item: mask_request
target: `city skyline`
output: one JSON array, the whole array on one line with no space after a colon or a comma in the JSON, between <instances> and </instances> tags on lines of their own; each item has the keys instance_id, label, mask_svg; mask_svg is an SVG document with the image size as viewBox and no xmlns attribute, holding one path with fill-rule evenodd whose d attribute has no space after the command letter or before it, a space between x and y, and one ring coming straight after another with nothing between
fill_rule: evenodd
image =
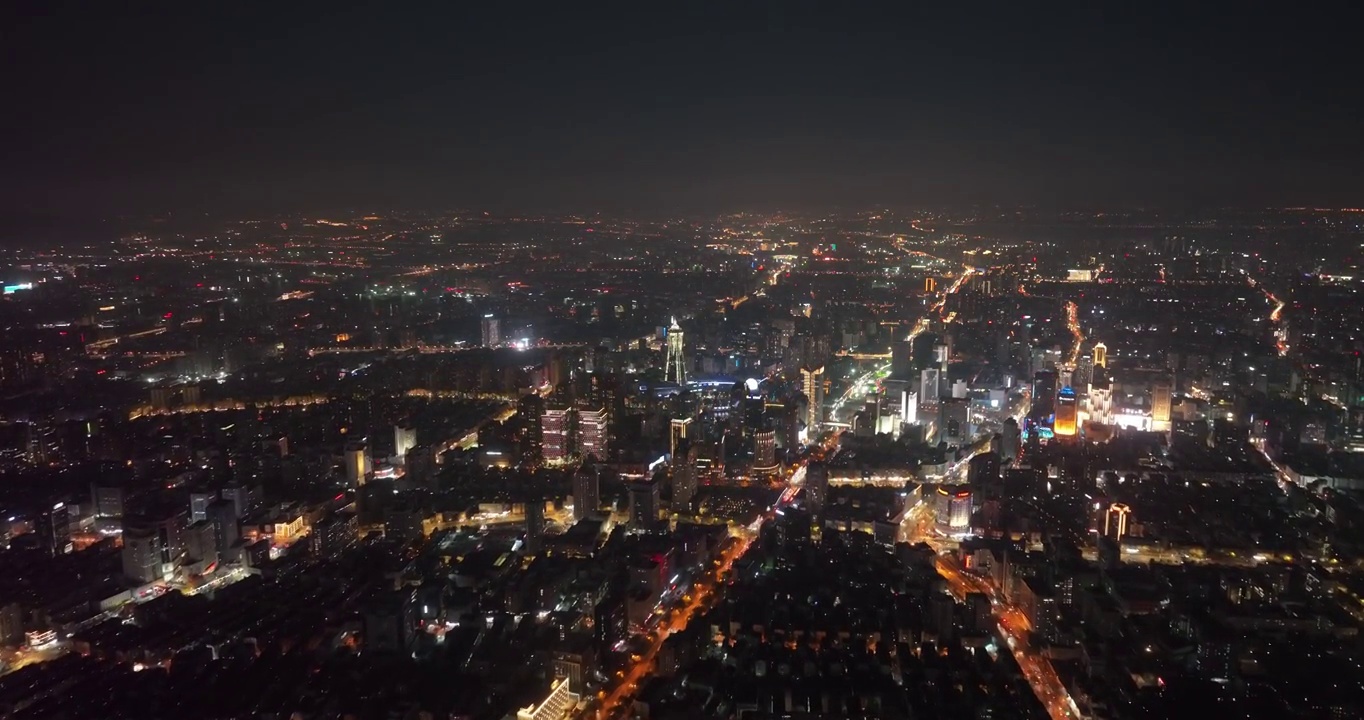
<instances>
[{"instance_id":1,"label":"city skyline","mask_svg":"<svg viewBox=\"0 0 1364 720\"><path fill-rule=\"evenodd\" d=\"M12 3L1 10L0 279L0 715L4 720L322 718L357 720L1207 720L1319 720L1364 717L1364 135L1364 52L1352 6L1058 5L706 0L690 3L196 4Z\"/></svg>"}]
</instances>

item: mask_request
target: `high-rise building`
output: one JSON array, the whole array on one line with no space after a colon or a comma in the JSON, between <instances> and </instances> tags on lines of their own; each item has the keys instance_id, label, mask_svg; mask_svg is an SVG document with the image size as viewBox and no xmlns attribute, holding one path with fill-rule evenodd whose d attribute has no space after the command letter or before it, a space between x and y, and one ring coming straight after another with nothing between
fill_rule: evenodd
<instances>
[{"instance_id":1,"label":"high-rise building","mask_svg":"<svg viewBox=\"0 0 1364 720\"><path fill-rule=\"evenodd\" d=\"M482 343L483 347L497 347L501 343L500 320L492 314L485 314L482 319Z\"/></svg>"},{"instance_id":2,"label":"high-rise building","mask_svg":"<svg viewBox=\"0 0 1364 720\"><path fill-rule=\"evenodd\" d=\"M687 381L687 363L684 333L674 316L666 333L667 348L665 360L665 379L680 385L685 385Z\"/></svg>"},{"instance_id":3,"label":"high-rise building","mask_svg":"<svg viewBox=\"0 0 1364 720\"><path fill-rule=\"evenodd\" d=\"M1114 503L1104 512L1104 535L1119 541L1128 534L1131 510L1128 505L1120 503Z\"/></svg>"},{"instance_id":4,"label":"high-rise building","mask_svg":"<svg viewBox=\"0 0 1364 720\"><path fill-rule=\"evenodd\" d=\"M160 562L160 546L155 532L151 527L125 528L122 537L122 568L124 576L140 584L146 584L163 580Z\"/></svg>"},{"instance_id":5,"label":"high-rise building","mask_svg":"<svg viewBox=\"0 0 1364 720\"><path fill-rule=\"evenodd\" d=\"M35 518L34 531L37 535L42 548L54 555L65 554L71 552L73 548L71 538L71 508L66 502L58 502L45 509Z\"/></svg>"},{"instance_id":6,"label":"high-rise building","mask_svg":"<svg viewBox=\"0 0 1364 720\"><path fill-rule=\"evenodd\" d=\"M1157 430L1168 430L1171 416L1172 390L1172 384L1168 377L1161 377L1152 385L1152 420L1153 428Z\"/></svg>"},{"instance_id":7,"label":"high-rise building","mask_svg":"<svg viewBox=\"0 0 1364 720\"><path fill-rule=\"evenodd\" d=\"M1049 370L1035 372L1032 387L1032 416L1047 421L1055 414L1056 394L1058 388L1056 372Z\"/></svg>"},{"instance_id":8,"label":"high-rise building","mask_svg":"<svg viewBox=\"0 0 1364 720\"><path fill-rule=\"evenodd\" d=\"M938 366L939 370L945 375L949 363L950 353L949 346L945 344L935 344L933 350L934 364Z\"/></svg>"},{"instance_id":9,"label":"high-rise building","mask_svg":"<svg viewBox=\"0 0 1364 720\"><path fill-rule=\"evenodd\" d=\"M98 523L102 526L117 521L116 527L121 527L121 521L124 514L125 492L123 485L116 480L106 482L98 481L92 483L91 496L94 507L94 514Z\"/></svg>"},{"instance_id":10,"label":"high-rise building","mask_svg":"<svg viewBox=\"0 0 1364 720\"><path fill-rule=\"evenodd\" d=\"M918 399L921 411L928 408L936 408L941 394L941 374L939 368L931 367L923 370L920 375L920 385Z\"/></svg>"},{"instance_id":11,"label":"high-rise building","mask_svg":"<svg viewBox=\"0 0 1364 720\"><path fill-rule=\"evenodd\" d=\"M600 504L599 478L596 472L585 469L580 469L575 473L573 481L573 499L574 503L573 512L575 520L582 520L589 517L598 511Z\"/></svg>"},{"instance_id":12,"label":"high-rise building","mask_svg":"<svg viewBox=\"0 0 1364 720\"><path fill-rule=\"evenodd\" d=\"M684 441L688 439L692 430L693 418L688 417L686 418L672 418L670 422L670 456L676 457L680 446L684 445Z\"/></svg>"},{"instance_id":13,"label":"high-rise building","mask_svg":"<svg viewBox=\"0 0 1364 720\"><path fill-rule=\"evenodd\" d=\"M197 490L190 493L190 523L196 523L207 519L207 506L219 498L218 492L206 490Z\"/></svg>"},{"instance_id":14,"label":"high-rise building","mask_svg":"<svg viewBox=\"0 0 1364 720\"><path fill-rule=\"evenodd\" d=\"M520 421L519 440L521 459L524 464L531 465L539 463L543 460L542 451L542 434L541 421L545 406L544 399L538 393L531 391L523 394L518 401L518 410L517 415Z\"/></svg>"},{"instance_id":15,"label":"high-rise building","mask_svg":"<svg viewBox=\"0 0 1364 720\"><path fill-rule=\"evenodd\" d=\"M577 452L585 458L591 457L600 460L606 460L608 453L608 446L610 441L609 424L610 417L608 409L603 405L577 409Z\"/></svg>"},{"instance_id":16,"label":"high-rise building","mask_svg":"<svg viewBox=\"0 0 1364 720\"><path fill-rule=\"evenodd\" d=\"M647 527L658 521L661 500L659 484L652 478L647 480L631 483L629 487L630 513L630 525L639 528Z\"/></svg>"},{"instance_id":17,"label":"high-rise building","mask_svg":"<svg viewBox=\"0 0 1364 720\"><path fill-rule=\"evenodd\" d=\"M967 481L974 488L978 488L998 482L1000 478L1001 456L992 450L977 454L968 461Z\"/></svg>"},{"instance_id":18,"label":"high-rise building","mask_svg":"<svg viewBox=\"0 0 1364 720\"><path fill-rule=\"evenodd\" d=\"M1092 353L1084 353L1079 357L1073 375L1071 386L1077 389L1077 394L1080 392L1087 392L1089 385L1093 378L1094 374L1094 359Z\"/></svg>"},{"instance_id":19,"label":"high-rise building","mask_svg":"<svg viewBox=\"0 0 1364 720\"><path fill-rule=\"evenodd\" d=\"M539 551L545 528L545 519L544 515L545 503L543 498L535 497L525 501L524 512L526 531L526 547L529 553L535 553Z\"/></svg>"},{"instance_id":20,"label":"high-rise building","mask_svg":"<svg viewBox=\"0 0 1364 720\"><path fill-rule=\"evenodd\" d=\"M566 461L573 451L571 440L571 408L560 406L555 407L546 407L540 417L540 426L542 455L544 463L560 463Z\"/></svg>"},{"instance_id":21,"label":"high-rise building","mask_svg":"<svg viewBox=\"0 0 1364 720\"><path fill-rule=\"evenodd\" d=\"M967 486L953 486L943 485L938 487L935 499L935 519L938 526L944 530L954 532L960 532L969 529L972 506L972 492Z\"/></svg>"},{"instance_id":22,"label":"high-rise building","mask_svg":"<svg viewBox=\"0 0 1364 720\"><path fill-rule=\"evenodd\" d=\"M971 436L969 417L969 400L953 398L944 398L939 404L937 429L939 439L951 445L962 445Z\"/></svg>"},{"instance_id":23,"label":"high-rise building","mask_svg":"<svg viewBox=\"0 0 1364 720\"><path fill-rule=\"evenodd\" d=\"M813 461L808 464L805 479L805 493L806 501L811 511L817 513L821 511L828 496L829 480L828 466L823 461Z\"/></svg>"},{"instance_id":24,"label":"high-rise building","mask_svg":"<svg viewBox=\"0 0 1364 720\"><path fill-rule=\"evenodd\" d=\"M822 427L823 421L824 387L824 365L816 367L802 367L800 371L802 380L802 389L807 399L806 427L808 440L812 440L817 437Z\"/></svg>"},{"instance_id":25,"label":"high-rise building","mask_svg":"<svg viewBox=\"0 0 1364 720\"><path fill-rule=\"evenodd\" d=\"M416 446L417 442L417 436L416 429L412 427L404 425L394 425L394 456L398 458L404 458L409 450Z\"/></svg>"},{"instance_id":26,"label":"high-rise building","mask_svg":"<svg viewBox=\"0 0 1364 720\"><path fill-rule=\"evenodd\" d=\"M1053 426L1054 434L1058 436L1073 436L1077 433L1078 415L1078 398L1071 386L1065 386L1058 393L1056 402L1055 419Z\"/></svg>"},{"instance_id":27,"label":"high-rise building","mask_svg":"<svg viewBox=\"0 0 1364 720\"><path fill-rule=\"evenodd\" d=\"M891 376L895 378L911 378L913 370L913 344L911 340L894 341L892 346Z\"/></svg>"},{"instance_id":28,"label":"high-rise building","mask_svg":"<svg viewBox=\"0 0 1364 720\"><path fill-rule=\"evenodd\" d=\"M186 550L184 534L188 512L184 510L153 519L141 519L128 523L124 529L122 558L124 575L141 583L148 583L172 578L182 563Z\"/></svg>"},{"instance_id":29,"label":"high-rise building","mask_svg":"<svg viewBox=\"0 0 1364 720\"><path fill-rule=\"evenodd\" d=\"M1105 343L1097 343L1093 349L1093 362L1094 366L1107 368L1107 349Z\"/></svg>"},{"instance_id":30,"label":"high-rise building","mask_svg":"<svg viewBox=\"0 0 1364 720\"><path fill-rule=\"evenodd\" d=\"M372 476L372 462L368 447L362 443L354 443L347 445L344 456L347 482L352 487L359 487L365 484Z\"/></svg>"},{"instance_id":31,"label":"high-rise building","mask_svg":"<svg viewBox=\"0 0 1364 720\"><path fill-rule=\"evenodd\" d=\"M919 395L917 392L905 389L901 392L901 423L911 425L918 423Z\"/></svg>"},{"instance_id":32,"label":"high-rise building","mask_svg":"<svg viewBox=\"0 0 1364 720\"><path fill-rule=\"evenodd\" d=\"M1001 430L1000 451L1001 461L1006 464L1012 463L1018 459L1021 445L1021 430L1015 418L1009 417L1003 422Z\"/></svg>"},{"instance_id":33,"label":"high-rise building","mask_svg":"<svg viewBox=\"0 0 1364 720\"><path fill-rule=\"evenodd\" d=\"M234 504L227 500L219 500L209 504L206 510L206 521L212 525L215 545L218 557L222 560L236 560L231 557L233 548L240 537L239 518Z\"/></svg>"},{"instance_id":34,"label":"high-rise building","mask_svg":"<svg viewBox=\"0 0 1364 720\"><path fill-rule=\"evenodd\" d=\"M776 457L776 433L774 429L766 428L754 433L754 450L752 472L756 475L768 475L776 473L779 469Z\"/></svg>"},{"instance_id":35,"label":"high-rise building","mask_svg":"<svg viewBox=\"0 0 1364 720\"><path fill-rule=\"evenodd\" d=\"M1088 398L1088 412L1090 421L1097 424L1111 424L1113 415L1112 386L1106 377L1098 376L1091 383Z\"/></svg>"},{"instance_id":36,"label":"high-rise building","mask_svg":"<svg viewBox=\"0 0 1364 720\"><path fill-rule=\"evenodd\" d=\"M682 457L673 456L672 475L672 507L675 512L689 510L691 503L697 492L699 470L697 460L699 456L699 446L687 444Z\"/></svg>"}]
</instances>

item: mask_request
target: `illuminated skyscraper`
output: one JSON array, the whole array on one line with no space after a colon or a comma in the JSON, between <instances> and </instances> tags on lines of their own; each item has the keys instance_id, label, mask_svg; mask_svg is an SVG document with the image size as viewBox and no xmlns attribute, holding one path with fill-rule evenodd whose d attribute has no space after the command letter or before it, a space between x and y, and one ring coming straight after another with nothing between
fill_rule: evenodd
<instances>
[{"instance_id":1,"label":"illuminated skyscraper","mask_svg":"<svg viewBox=\"0 0 1364 720\"><path fill-rule=\"evenodd\" d=\"M1107 347L1102 343L1097 343L1093 349L1093 364L1098 367L1107 367L1106 359L1107 355Z\"/></svg>"},{"instance_id":2,"label":"illuminated skyscraper","mask_svg":"<svg viewBox=\"0 0 1364 720\"><path fill-rule=\"evenodd\" d=\"M941 374L939 368L926 368L921 373L918 398L921 408L936 408L941 394Z\"/></svg>"},{"instance_id":3,"label":"illuminated skyscraper","mask_svg":"<svg viewBox=\"0 0 1364 720\"><path fill-rule=\"evenodd\" d=\"M801 368L802 389L806 396L808 403L806 419L807 438L813 440L819 433L823 420L824 385L823 380L824 368L822 365L815 368L805 367Z\"/></svg>"},{"instance_id":4,"label":"illuminated skyscraper","mask_svg":"<svg viewBox=\"0 0 1364 720\"><path fill-rule=\"evenodd\" d=\"M501 341L500 326L500 320L491 314L486 314L482 319L482 345L485 347L495 347L499 345Z\"/></svg>"},{"instance_id":5,"label":"illuminated skyscraper","mask_svg":"<svg viewBox=\"0 0 1364 720\"><path fill-rule=\"evenodd\" d=\"M912 425L918 422L918 410L919 396L917 392L907 390L903 390L901 396L901 422L905 424Z\"/></svg>"},{"instance_id":6,"label":"illuminated skyscraper","mask_svg":"<svg viewBox=\"0 0 1364 720\"><path fill-rule=\"evenodd\" d=\"M1109 536L1116 540L1120 540L1127 535L1131 511L1128 505L1120 503L1113 503L1104 513L1104 535Z\"/></svg>"},{"instance_id":7,"label":"illuminated skyscraper","mask_svg":"<svg viewBox=\"0 0 1364 720\"><path fill-rule=\"evenodd\" d=\"M1071 385L1079 391L1087 391L1090 382L1092 381L1094 372L1094 359L1092 353L1084 353L1078 359L1073 375Z\"/></svg>"},{"instance_id":8,"label":"illuminated skyscraper","mask_svg":"<svg viewBox=\"0 0 1364 720\"><path fill-rule=\"evenodd\" d=\"M665 380L684 385L687 381L687 368L684 333L674 316L667 332L667 351L665 361Z\"/></svg>"},{"instance_id":9,"label":"illuminated skyscraper","mask_svg":"<svg viewBox=\"0 0 1364 720\"><path fill-rule=\"evenodd\" d=\"M670 423L670 455L677 458L679 446L685 445L684 441L688 439L692 428L693 419L689 417L687 418L673 418Z\"/></svg>"},{"instance_id":10,"label":"illuminated skyscraper","mask_svg":"<svg viewBox=\"0 0 1364 720\"><path fill-rule=\"evenodd\" d=\"M689 511L691 502L696 494L700 471L698 466L699 452L699 447L695 445L685 446L682 457L674 456L672 467L672 509L676 512Z\"/></svg>"},{"instance_id":11,"label":"illuminated skyscraper","mask_svg":"<svg viewBox=\"0 0 1364 720\"><path fill-rule=\"evenodd\" d=\"M584 458L591 456L600 459L606 459L609 440L609 413L606 407L601 406L577 410L578 420L578 450Z\"/></svg>"},{"instance_id":12,"label":"illuminated skyscraper","mask_svg":"<svg viewBox=\"0 0 1364 720\"><path fill-rule=\"evenodd\" d=\"M1152 420L1153 428L1157 430L1168 430L1171 415L1172 385L1168 378L1163 377L1155 382L1152 387Z\"/></svg>"},{"instance_id":13,"label":"illuminated skyscraper","mask_svg":"<svg viewBox=\"0 0 1364 720\"><path fill-rule=\"evenodd\" d=\"M1056 436L1073 436L1077 433L1078 413L1078 399L1074 390L1069 386L1065 386L1059 391L1056 402L1055 419L1053 430Z\"/></svg>"},{"instance_id":14,"label":"illuminated skyscraper","mask_svg":"<svg viewBox=\"0 0 1364 720\"><path fill-rule=\"evenodd\" d=\"M574 503L573 512L575 520L582 520L592 515L598 510L600 503L599 478L596 472L581 469L574 475L573 486L573 497Z\"/></svg>"},{"instance_id":15,"label":"illuminated skyscraper","mask_svg":"<svg viewBox=\"0 0 1364 720\"><path fill-rule=\"evenodd\" d=\"M544 463L560 463L566 461L571 453L570 439L570 414L571 408L557 407L547 407L543 412L540 419L541 446Z\"/></svg>"},{"instance_id":16,"label":"illuminated skyscraper","mask_svg":"<svg viewBox=\"0 0 1364 720\"><path fill-rule=\"evenodd\" d=\"M358 487L365 484L370 478L372 471L372 463L368 447L362 443L348 444L345 450L345 461L347 481L351 487Z\"/></svg>"},{"instance_id":17,"label":"illuminated skyscraper","mask_svg":"<svg viewBox=\"0 0 1364 720\"><path fill-rule=\"evenodd\" d=\"M1088 396L1088 411L1090 421L1099 424L1111 424L1113 411L1112 390L1110 382L1106 377L1097 377L1091 384Z\"/></svg>"},{"instance_id":18,"label":"illuminated skyscraper","mask_svg":"<svg viewBox=\"0 0 1364 720\"><path fill-rule=\"evenodd\" d=\"M756 475L763 475L776 473L779 468L776 458L776 435L775 430L769 428L758 431L754 435L754 450L752 472Z\"/></svg>"},{"instance_id":19,"label":"illuminated skyscraper","mask_svg":"<svg viewBox=\"0 0 1364 720\"><path fill-rule=\"evenodd\" d=\"M416 429L405 425L394 425L394 444L395 448L394 455L399 458L404 458L409 450L416 446Z\"/></svg>"}]
</instances>

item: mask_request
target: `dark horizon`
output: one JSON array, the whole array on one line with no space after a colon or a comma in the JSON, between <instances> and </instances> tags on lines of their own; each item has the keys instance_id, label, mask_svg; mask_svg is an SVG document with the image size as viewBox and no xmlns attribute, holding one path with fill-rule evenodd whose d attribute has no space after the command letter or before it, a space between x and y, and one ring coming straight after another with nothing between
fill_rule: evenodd
<instances>
[{"instance_id":1,"label":"dark horizon","mask_svg":"<svg viewBox=\"0 0 1364 720\"><path fill-rule=\"evenodd\" d=\"M1005 5L972 14L938 6L907 8L895 3L850 8L800 1L690 7L673 12L633 7L442 8L422 15L387 10L193 8L142 14L68 5L9 11L6 52L13 109L1 122L11 143L0 169L0 216L62 217L175 212L270 212L322 207L478 207L657 213L794 207L1026 205L1078 207L1358 206L1364 202L1363 145L1356 122L1364 113L1364 92L1351 76L1361 53L1346 33L1346 5L1295 14L1253 11L1230 16L1196 8L1074 9L1045 16Z\"/></svg>"}]
</instances>

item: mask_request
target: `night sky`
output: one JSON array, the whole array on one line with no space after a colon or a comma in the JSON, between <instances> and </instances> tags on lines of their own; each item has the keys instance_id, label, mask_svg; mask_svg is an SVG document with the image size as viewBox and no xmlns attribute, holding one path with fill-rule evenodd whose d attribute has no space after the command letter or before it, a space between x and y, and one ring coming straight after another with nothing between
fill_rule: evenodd
<instances>
[{"instance_id":1,"label":"night sky","mask_svg":"<svg viewBox=\"0 0 1364 720\"><path fill-rule=\"evenodd\" d=\"M1018 3L708 2L433 3L429 12L401 12L394 4L182 3L131 13L115 2L54 3L14 1L0 13L5 145L0 161L0 212L10 214L404 207L656 210L1029 203L1060 207L1259 204L1364 205L1364 43L1358 39L1359 11L1346 4L1214 5L1206 10L1142 3L1085 3L1045 14Z\"/></svg>"}]
</instances>

